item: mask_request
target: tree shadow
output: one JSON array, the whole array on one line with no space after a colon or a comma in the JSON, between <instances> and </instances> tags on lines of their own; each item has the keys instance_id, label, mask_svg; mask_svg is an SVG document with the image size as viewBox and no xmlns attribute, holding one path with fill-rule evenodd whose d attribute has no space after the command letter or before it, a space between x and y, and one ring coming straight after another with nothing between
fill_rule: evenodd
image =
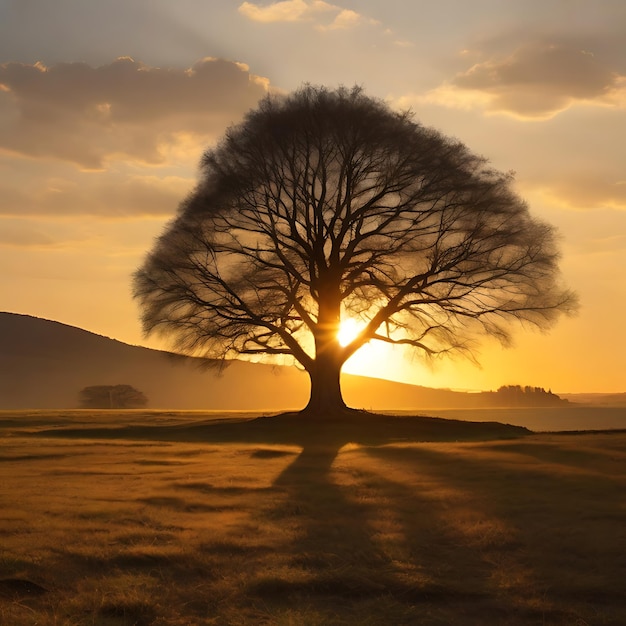
<instances>
[{"instance_id":1,"label":"tree shadow","mask_svg":"<svg viewBox=\"0 0 626 626\"><path fill-rule=\"evenodd\" d=\"M300 532L291 544L291 565L304 573L295 579L279 575L267 575L250 590L268 603L293 604L305 598L323 598L323 602L343 606L343 616L363 610L369 601L387 605L393 623L413 623L417 617L443 623L452 616L463 623L556 624L583 623L581 615L601 614L610 624L611 614L622 615L626 609L616 580L623 580L624 567L619 558L625 537L613 534L615 543L606 574L588 572L583 563L600 573L607 555L606 531L616 528L616 480L610 475L599 478L592 466L598 452L572 451L528 441L503 441L526 434L507 425L467 423L423 418L400 419L383 416L367 423L337 420L318 430L301 430L295 441L303 450L277 477L273 486L286 490L290 505L282 515L286 524L296 519ZM342 480L343 458L355 452L370 459L359 464L355 484ZM473 442L468 455L446 446L415 445L429 442ZM577 494L592 502L593 510L581 511ZM596 514L599 521L577 527L580 518ZM522 466L515 465L515 455L525 457ZM553 503L551 499L558 493L566 495ZM566 553L560 556L554 546Z\"/></svg>"},{"instance_id":2,"label":"tree shadow","mask_svg":"<svg viewBox=\"0 0 626 626\"><path fill-rule=\"evenodd\" d=\"M435 507L427 497L377 473L359 470L358 481L367 484L369 493L355 492L349 484L342 484L333 465L343 447L320 440L304 444L301 454L275 479L274 485L286 490L290 505L283 517L286 524L296 522L301 530L290 547L291 566L301 570L304 575L293 579L278 575L268 575L249 591L262 597L263 602L284 605L308 599L323 604L342 608L336 612L345 619L367 613L369 603L385 606L391 623L408 624L430 617L433 623L445 623L445 615L463 616L463 623L498 623L511 614L510 606L494 586L491 568L481 558L470 543L465 543L440 522L446 511L444 502ZM401 529L390 543L377 526L385 509ZM530 623L538 616L534 610L525 607L517 609L521 619ZM466 573L471 569L470 580L455 575L455 565L464 560ZM411 501L410 512L402 509L401 502ZM421 512L417 518L411 513L417 508ZM393 448L383 448L393 456Z\"/></svg>"},{"instance_id":3,"label":"tree shadow","mask_svg":"<svg viewBox=\"0 0 626 626\"><path fill-rule=\"evenodd\" d=\"M408 552L431 571L439 569L441 577L448 581L458 580L457 570L474 573L469 588L487 594L495 601L494 608L508 606L525 623L587 623L580 615L594 615L605 623L621 623L626 610L621 582L626 572L622 556L626 547L619 493L620 478L609 475L601 477L592 469L572 472L570 457L560 473L553 466L536 463L537 445L508 443L472 447L487 450L497 449L526 457L520 465L514 459L462 454L431 446L407 447L371 447L364 450L371 459L381 461L397 470L396 475L411 474L427 478L432 485L453 491L423 499L422 504L430 511L428 521L416 518L413 510L395 506L401 519ZM421 496L409 490L403 481L379 475L378 479L396 503ZM429 552L428 545L444 546L451 541L453 548L444 560ZM437 536L425 544L418 538L426 523ZM539 459L561 462L565 455L559 450L553 459L545 450L540 450Z\"/></svg>"},{"instance_id":4,"label":"tree shadow","mask_svg":"<svg viewBox=\"0 0 626 626\"><path fill-rule=\"evenodd\" d=\"M440 522L446 505L435 507L427 497L372 472L360 471L359 480L369 484L372 497L365 497L338 479L336 465L341 451L347 455L363 446L368 450L388 450L392 456L396 447L384 447L396 443L499 440L528 434L527 430L494 423L474 423L418 417L367 416L359 421L355 416L324 421L299 423L289 430L295 416L283 415L270 420L265 425L279 430L265 442L297 444L302 451L274 480L273 487L284 490L288 505L281 510L266 510L265 514L298 531L289 548L289 566L299 574L269 573L257 579L249 591L268 605L292 606L305 599L316 604L339 607L335 611L336 619L360 620L371 603L385 606L391 623L411 623L429 613L436 624L437 615L449 615L450 606L472 624L485 619L497 621L510 613L510 606L494 586L491 568L475 552L474 545L466 544ZM377 529L381 511L388 507L401 526L404 539L389 543ZM471 570L471 581L451 575L460 557ZM398 504L409 500L420 512L419 517L404 515ZM523 621L537 618L533 608L518 608ZM421 537L417 544L410 539L415 536ZM381 501L380 494L385 494L387 501Z\"/></svg>"}]
</instances>

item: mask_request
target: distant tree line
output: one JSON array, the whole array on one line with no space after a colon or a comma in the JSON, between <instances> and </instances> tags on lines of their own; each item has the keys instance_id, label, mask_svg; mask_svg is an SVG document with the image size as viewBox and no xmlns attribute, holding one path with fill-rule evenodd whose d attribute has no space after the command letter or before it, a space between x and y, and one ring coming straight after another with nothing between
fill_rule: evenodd
<instances>
[{"instance_id":1,"label":"distant tree line","mask_svg":"<svg viewBox=\"0 0 626 626\"><path fill-rule=\"evenodd\" d=\"M147 397L140 391L128 384L120 384L116 385L103 385L89 386L82 389L79 394L80 404L81 408L122 409L141 408L146 406L148 402Z\"/></svg>"},{"instance_id":2,"label":"distant tree line","mask_svg":"<svg viewBox=\"0 0 626 626\"><path fill-rule=\"evenodd\" d=\"M523 407L555 406L569 403L568 401L561 398L550 390L546 391L543 387L539 387L512 385L506 385L498 388L496 392L484 392L484 394L489 400L489 404L500 406Z\"/></svg>"}]
</instances>

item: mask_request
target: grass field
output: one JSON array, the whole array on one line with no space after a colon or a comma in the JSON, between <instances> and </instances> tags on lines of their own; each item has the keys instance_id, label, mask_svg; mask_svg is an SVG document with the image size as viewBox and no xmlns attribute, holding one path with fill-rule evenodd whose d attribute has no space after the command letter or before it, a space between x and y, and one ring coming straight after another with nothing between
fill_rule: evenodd
<instances>
[{"instance_id":1,"label":"grass field","mask_svg":"<svg viewBox=\"0 0 626 626\"><path fill-rule=\"evenodd\" d=\"M281 625L384 624L626 625L626 433L567 434L528 434L520 429L437 420L353 423L308 425L277 418L249 421L250 415L221 420L200 413L100 412L0 412L0 625L120 626L277 624Z\"/></svg>"}]
</instances>

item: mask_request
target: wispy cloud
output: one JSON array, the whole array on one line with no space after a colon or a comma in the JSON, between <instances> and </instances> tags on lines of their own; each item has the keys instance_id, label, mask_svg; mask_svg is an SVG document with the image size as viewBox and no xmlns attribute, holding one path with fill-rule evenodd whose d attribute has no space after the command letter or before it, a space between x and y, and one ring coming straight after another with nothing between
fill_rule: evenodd
<instances>
[{"instance_id":1,"label":"wispy cloud","mask_svg":"<svg viewBox=\"0 0 626 626\"><path fill-rule=\"evenodd\" d=\"M45 232L39 225L31 222L4 219L0 218L0 246L23 248L51 248L60 246L58 239Z\"/></svg>"},{"instance_id":2,"label":"wispy cloud","mask_svg":"<svg viewBox=\"0 0 626 626\"><path fill-rule=\"evenodd\" d=\"M166 217L172 215L180 201L187 195L194 185L194 178L169 175L160 170L151 173L147 168L134 167L97 172L82 172L67 170L55 176L45 176L45 163L41 168L32 169L31 184L27 187L8 179L0 180L0 196L4 199L0 206L0 217L23 216L56 217L69 217L79 215L88 215L110 220L144 217Z\"/></svg>"},{"instance_id":3,"label":"wispy cloud","mask_svg":"<svg viewBox=\"0 0 626 626\"><path fill-rule=\"evenodd\" d=\"M318 25L317 28L322 31L335 30L345 30L354 28L363 24L374 25L379 25L378 21L364 16L354 11L346 9L344 9L339 12L331 23L327 25Z\"/></svg>"},{"instance_id":4,"label":"wispy cloud","mask_svg":"<svg viewBox=\"0 0 626 626\"><path fill-rule=\"evenodd\" d=\"M612 172L587 171L573 171L557 177L552 176L550 180L536 181L531 186L532 192L541 195L543 199L551 204L562 208L582 211L587 210L609 209L613 210L626 211L626 182L622 180Z\"/></svg>"},{"instance_id":5,"label":"wispy cloud","mask_svg":"<svg viewBox=\"0 0 626 626\"><path fill-rule=\"evenodd\" d=\"M240 5L238 9L240 14L254 21L265 23L278 22L294 22L313 19L322 14L330 12L335 13L341 9L322 0L282 0L268 5L260 5L250 2L245 2Z\"/></svg>"},{"instance_id":6,"label":"wispy cloud","mask_svg":"<svg viewBox=\"0 0 626 626\"><path fill-rule=\"evenodd\" d=\"M535 42L524 45L506 56L497 56L478 62L426 95L425 100L451 107L466 108L482 108L488 112L504 114L522 119L535 120L548 119L577 104L588 104L604 106L623 106L626 102L626 78L618 73L609 63L598 57L593 52L571 43L556 43Z\"/></svg>"},{"instance_id":7,"label":"wispy cloud","mask_svg":"<svg viewBox=\"0 0 626 626\"><path fill-rule=\"evenodd\" d=\"M250 2L243 2L238 9L240 14L251 20L263 23L313 21L317 30L321 31L344 30L351 29L364 24L378 24L378 22L355 11L331 4L321 0L282 0L266 5L260 5Z\"/></svg>"}]
</instances>

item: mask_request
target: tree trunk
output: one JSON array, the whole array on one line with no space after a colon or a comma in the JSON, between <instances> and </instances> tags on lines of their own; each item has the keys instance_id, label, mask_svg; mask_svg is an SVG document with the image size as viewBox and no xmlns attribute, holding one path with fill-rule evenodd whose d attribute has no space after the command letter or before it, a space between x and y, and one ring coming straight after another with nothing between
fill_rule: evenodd
<instances>
[{"instance_id":1,"label":"tree trunk","mask_svg":"<svg viewBox=\"0 0 626 626\"><path fill-rule=\"evenodd\" d=\"M327 417L340 412L346 408L342 395L340 383L340 371L343 363L328 349L326 352L317 356L313 367L309 374L311 385L310 398L304 412L319 417Z\"/></svg>"},{"instance_id":2,"label":"tree trunk","mask_svg":"<svg viewBox=\"0 0 626 626\"><path fill-rule=\"evenodd\" d=\"M346 408L342 396L340 384L340 372L345 359L338 337L338 333L340 321L341 299L338 279L328 276L320 282L317 325L313 331L315 343L315 359L313 365L308 371L311 384L310 398L304 412L319 417L327 417L340 412Z\"/></svg>"}]
</instances>

